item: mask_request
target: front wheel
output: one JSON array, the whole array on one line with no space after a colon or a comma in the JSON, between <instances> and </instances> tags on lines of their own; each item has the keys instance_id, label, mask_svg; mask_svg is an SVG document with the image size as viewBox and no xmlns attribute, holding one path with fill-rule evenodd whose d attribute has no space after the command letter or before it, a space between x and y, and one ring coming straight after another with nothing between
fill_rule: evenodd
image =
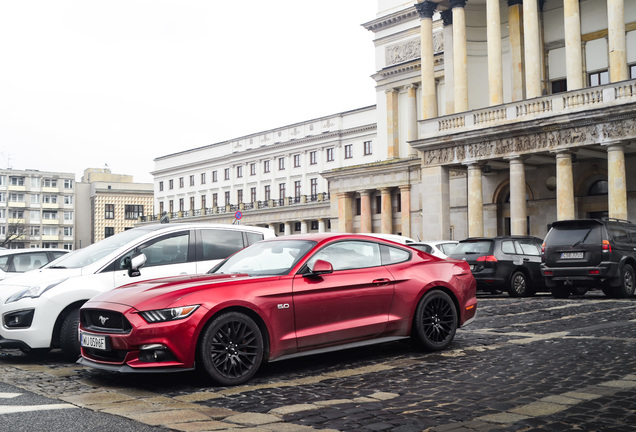
<instances>
[{"instance_id":1,"label":"front wheel","mask_svg":"<svg viewBox=\"0 0 636 432\"><path fill-rule=\"evenodd\" d=\"M533 295L534 293L530 285L529 285L527 276L521 271L515 271L510 280L510 284L508 290L508 294L512 297L525 297Z\"/></svg>"},{"instance_id":2,"label":"front wheel","mask_svg":"<svg viewBox=\"0 0 636 432\"><path fill-rule=\"evenodd\" d=\"M625 264L622 269L621 274L621 284L613 289L616 294L616 297L621 298L628 298L634 295L635 287L635 273L633 267L629 264Z\"/></svg>"},{"instance_id":3,"label":"front wheel","mask_svg":"<svg viewBox=\"0 0 636 432\"><path fill-rule=\"evenodd\" d=\"M60 332L60 344L64 358L70 361L76 361L80 355L80 346L78 330L80 318L79 315L79 308L69 310L63 321Z\"/></svg>"},{"instance_id":4,"label":"front wheel","mask_svg":"<svg viewBox=\"0 0 636 432\"><path fill-rule=\"evenodd\" d=\"M442 291L436 290L434 291L429 291L420 301L416 310L414 319L415 331L417 338L416 342L424 348L428 350L435 351L444 349L450 345L454 338L457 327L457 310L454 303L448 294Z\"/></svg>"},{"instance_id":5,"label":"front wheel","mask_svg":"<svg viewBox=\"0 0 636 432\"><path fill-rule=\"evenodd\" d=\"M259 327L249 316L238 312L230 312L215 318L205 331L201 339L199 349L201 362L208 375L216 382L221 385L237 385L248 381L257 371L263 359L264 349L263 337Z\"/></svg>"}]
</instances>

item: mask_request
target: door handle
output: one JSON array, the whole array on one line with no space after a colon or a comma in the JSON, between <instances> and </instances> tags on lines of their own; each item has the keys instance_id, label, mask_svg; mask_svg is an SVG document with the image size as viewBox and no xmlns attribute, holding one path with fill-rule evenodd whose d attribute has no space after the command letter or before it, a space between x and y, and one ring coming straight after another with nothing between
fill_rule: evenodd
<instances>
[{"instance_id":1,"label":"door handle","mask_svg":"<svg viewBox=\"0 0 636 432\"><path fill-rule=\"evenodd\" d=\"M374 279L372 283L379 286L387 285L390 283L390 279L386 278L383 278L379 279Z\"/></svg>"}]
</instances>

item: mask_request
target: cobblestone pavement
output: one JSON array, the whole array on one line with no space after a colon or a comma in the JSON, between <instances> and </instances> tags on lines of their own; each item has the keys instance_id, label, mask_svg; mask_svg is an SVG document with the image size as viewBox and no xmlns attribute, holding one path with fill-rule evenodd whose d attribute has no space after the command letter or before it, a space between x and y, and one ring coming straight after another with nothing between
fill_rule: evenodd
<instances>
[{"instance_id":1,"label":"cobblestone pavement","mask_svg":"<svg viewBox=\"0 0 636 432\"><path fill-rule=\"evenodd\" d=\"M595 293L560 301L547 295L521 299L498 296L480 297L476 322L458 332L454 344L446 351L439 353L418 353L407 343L394 343L274 363L264 367L248 385L237 387L212 387L197 373L126 375L103 372L63 362L56 351L39 358L26 357L17 351L6 350L0 354L1 380L68 403L126 417L147 424L179 431L225 430L240 431L427 431L431 432L510 431L636 431L636 299L614 300Z\"/></svg>"}]
</instances>

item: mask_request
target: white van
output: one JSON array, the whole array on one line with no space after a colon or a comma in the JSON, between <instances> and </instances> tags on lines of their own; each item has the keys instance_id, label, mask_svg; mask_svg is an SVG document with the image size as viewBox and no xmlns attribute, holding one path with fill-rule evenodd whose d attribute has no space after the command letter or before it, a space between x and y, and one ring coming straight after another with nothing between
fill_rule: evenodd
<instances>
[{"instance_id":1,"label":"white van","mask_svg":"<svg viewBox=\"0 0 636 432\"><path fill-rule=\"evenodd\" d=\"M17 348L27 353L61 348L64 356L70 360L76 360L80 351L78 336L79 308L89 299L99 293L133 282L163 277L205 273L224 258L249 245L266 238L276 237L273 229L239 225L207 224L180 224L157 224L133 228L61 257L43 268L0 282L0 348Z\"/></svg>"}]
</instances>

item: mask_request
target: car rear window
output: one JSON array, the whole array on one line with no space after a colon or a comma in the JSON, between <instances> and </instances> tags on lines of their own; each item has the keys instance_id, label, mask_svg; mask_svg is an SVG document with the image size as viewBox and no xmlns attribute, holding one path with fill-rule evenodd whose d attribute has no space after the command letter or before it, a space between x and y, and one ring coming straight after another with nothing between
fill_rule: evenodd
<instances>
[{"instance_id":1,"label":"car rear window","mask_svg":"<svg viewBox=\"0 0 636 432\"><path fill-rule=\"evenodd\" d=\"M595 224L578 224L574 225L569 225L553 226L546 239L546 244L555 245L567 246L580 245L578 244L590 245L599 244L601 241L601 225Z\"/></svg>"},{"instance_id":2,"label":"car rear window","mask_svg":"<svg viewBox=\"0 0 636 432\"><path fill-rule=\"evenodd\" d=\"M491 253L493 242L489 240L480 240L478 241L472 241L460 242L457 246L453 251L453 255L458 254L484 254Z\"/></svg>"}]
</instances>

